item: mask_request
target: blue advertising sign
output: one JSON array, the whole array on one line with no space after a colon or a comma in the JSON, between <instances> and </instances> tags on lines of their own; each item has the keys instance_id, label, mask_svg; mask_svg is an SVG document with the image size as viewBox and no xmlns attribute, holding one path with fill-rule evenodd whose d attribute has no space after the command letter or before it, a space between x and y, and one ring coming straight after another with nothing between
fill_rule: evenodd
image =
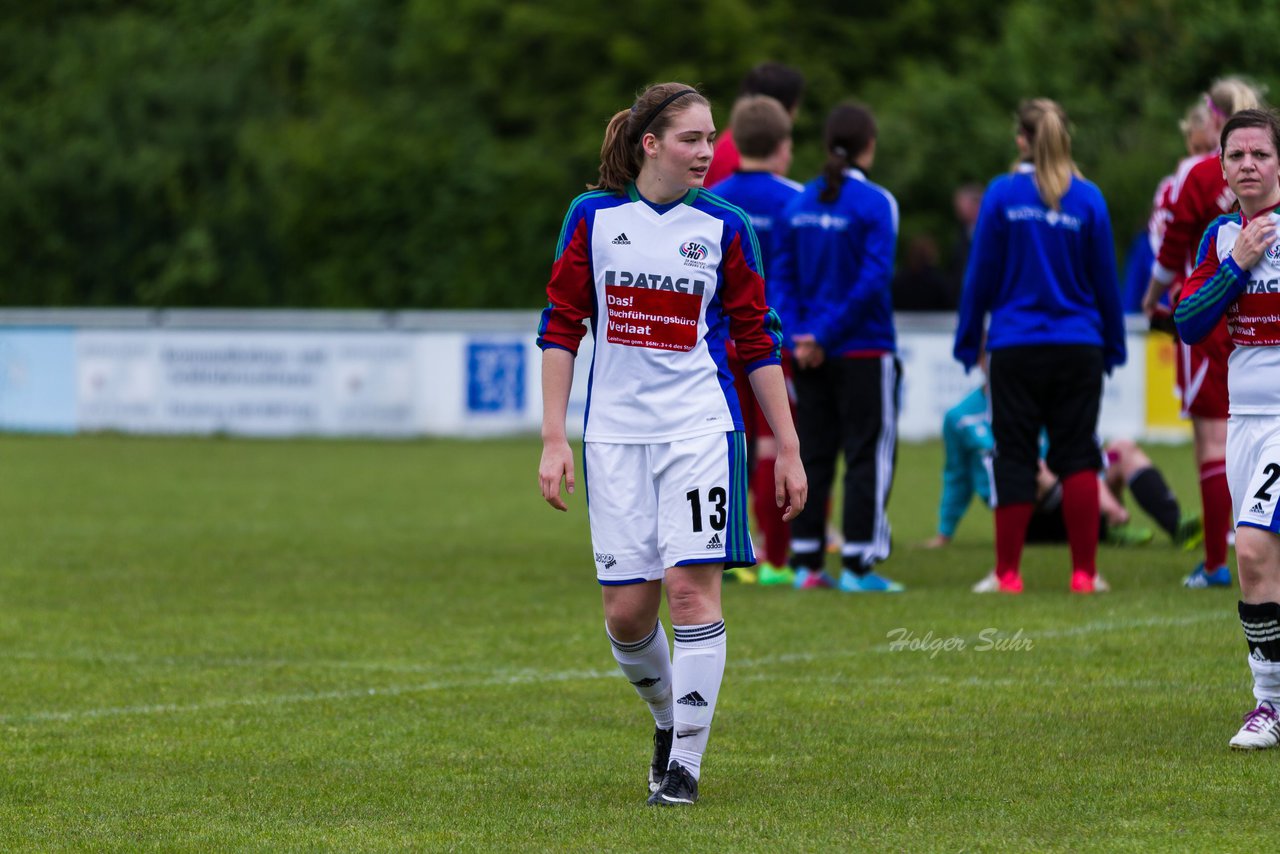
<instances>
[{"instance_id":1,"label":"blue advertising sign","mask_svg":"<svg viewBox=\"0 0 1280 854\"><path fill-rule=\"evenodd\" d=\"M468 410L473 413L500 414L517 414L523 412L525 405L525 344L520 341L497 342L493 341L471 341L468 346Z\"/></svg>"},{"instance_id":2,"label":"blue advertising sign","mask_svg":"<svg viewBox=\"0 0 1280 854\"><path fill-rule=\"evenodd\" d=\"M55 328L0 329L0 429L22 431L49 432L75 432L77 407L77 382L73 329Z\"/></svg>"}]
</instances>

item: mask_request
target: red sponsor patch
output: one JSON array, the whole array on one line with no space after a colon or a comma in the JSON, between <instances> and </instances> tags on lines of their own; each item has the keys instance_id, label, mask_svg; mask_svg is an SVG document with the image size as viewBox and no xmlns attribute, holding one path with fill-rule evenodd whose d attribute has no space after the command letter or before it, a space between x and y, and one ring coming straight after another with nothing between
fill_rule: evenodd
<instances>
[{"instance_id":1,"label":"red sponsor patch","mask_svg":"<svg viewBox=\"0 0 1280 854\"><path fill-rule=\"evenodd\" d=\"M623 345L682 352L692 351L698 340L698 326L702 305L701 295L683 292L619 286L606 286L607 318L607 342Z\"/></svg>"},{"instance_id":2,"label":"red sponsor patch","mask_svg":"<svg viewBox=\"0 0 1280 854\"><path fill-rule=\"evenodd\" d=\"M1241 294L1228 311L1227 318L1232 340L1239 346L1271 346L1280 345L1280 294L1271 293Z\"/></svg>"}]
</instances>

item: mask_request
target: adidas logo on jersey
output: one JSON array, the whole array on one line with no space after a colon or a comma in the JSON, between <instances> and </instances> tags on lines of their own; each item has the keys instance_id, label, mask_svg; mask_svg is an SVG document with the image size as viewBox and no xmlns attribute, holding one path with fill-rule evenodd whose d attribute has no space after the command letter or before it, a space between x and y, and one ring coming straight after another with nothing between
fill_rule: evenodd
<instances>
[{"instance_id":1,"label":"adidas logo on jersey","mask_svg":"<svg viewBox=\"0 0 1280 854\"><path fill-rule=\"evenodd\" d=\"M699 692L695 691L689 693L677 700L677 704L681 704L698 707L706 707L708 704Z\"/></svg>"},{"instance_id":2,"label":"adidas logo on jersey","mask_svg":"<svg viewBox=\"0 0 1280 854\"><path fill-rule=\"evenodd\" d=\"M715 533L706 545L706 549L710 550L714 549L718 549L722 547L722 542L718 533Z\"/></svg>"},{"instance_id":3,"label":"adidas logo on jersey","mask_svg":"<svg viewBox=\"0 0 1280 854\"><path fill-rule=\"evenodd\" d=\"M612 243L616 245L630 245L631 242L628 238L624 231L613 239Z\"/></svg>"},{"instance_id":4,"label":"adidas logo on jersey","mask_svg":"<svg viewBox=\"0 0 1280 854\"><path fill-rule=\"evenodd\" d=\"M1262 515L1265 511L1263 505L1259 502L1250 508L1250 513Z\"/></svg>"},{"instance_id":5,"label":"adidas logo on jersey","mask_svg":"<svg viewBox=\"0 0 1280 854\"><path fill-rule=\"evenodd\" d=\"M1250 656L1251 659L1261 662L1266 661L1265 657L1264 657L1259 648L1255 648L1252 652Z\"/></svg>"}]
</instances>

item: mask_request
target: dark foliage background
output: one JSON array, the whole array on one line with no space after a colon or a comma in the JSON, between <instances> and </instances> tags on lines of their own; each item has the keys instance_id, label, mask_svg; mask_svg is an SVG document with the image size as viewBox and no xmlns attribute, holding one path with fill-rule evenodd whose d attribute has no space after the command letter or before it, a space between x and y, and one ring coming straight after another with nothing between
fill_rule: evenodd
<instances>
[{"instance_id":1,"label":"dark foliage background","mask_svg":"<svg viewBox=\"0 0 1280 854\"><path fill-rule=\"evenodd\" d=\"M900 198L904 238L931 231L945 249L953 233L949 196L958 182L985 181L1010 164L1012 109L1023 96L1044 95L1060 100L1076 123L1076 159L1108 196L1121 249L1145 221L1153 188L1183 153L1176 120L1214 76L1242 72L1276 90L1271 33L1280 32L1280 6L1182 0L947 0L906 0L896 3L705 0L690 3L478 0L76 0L31 4L0 0L0 303L10 305L269 306L415 308L538 306L563 208L594 176L602 126L647 83L671 78L703 85L723 125L743 71L760 60L775 59L803 68L810 82L796 133L795 178L808 178L819 166L821 121L831 105L852 96L873 106L882 126L875 178Z\"/></svg>"}]
</instances>

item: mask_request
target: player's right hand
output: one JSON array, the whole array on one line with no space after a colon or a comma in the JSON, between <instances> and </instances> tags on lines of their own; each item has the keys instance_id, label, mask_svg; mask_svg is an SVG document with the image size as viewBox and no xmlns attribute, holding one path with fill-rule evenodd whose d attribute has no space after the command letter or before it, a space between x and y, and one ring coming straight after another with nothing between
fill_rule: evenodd
<instances>
[{"instance_id":1,"label":"player's right hand","mask_svg":"<svg viewBox=\"0 0 1280 854\"><path fill-rule=\"evenodd\" d=\"M1151 320L1157 311L1161 299L1168 287L1153 276L1149 280L1147 290L1144 295L1141 304L1141 309L1146 317Z\"/></svg>"},{"instance_id":2,"label":"player's right hand","mask_svg":"<svg viewBox=\"0 0 1280 854\"><path fill-rule=\"evenodd\" d=\"M561 511L567 511L567 506L561 495L561 484L562 478L568 494L573 494L575 486L575 478L572 452L567 441L545 442L539 466L539 482L543 498L554 508Z\"/></svg>"}]
</instances>

